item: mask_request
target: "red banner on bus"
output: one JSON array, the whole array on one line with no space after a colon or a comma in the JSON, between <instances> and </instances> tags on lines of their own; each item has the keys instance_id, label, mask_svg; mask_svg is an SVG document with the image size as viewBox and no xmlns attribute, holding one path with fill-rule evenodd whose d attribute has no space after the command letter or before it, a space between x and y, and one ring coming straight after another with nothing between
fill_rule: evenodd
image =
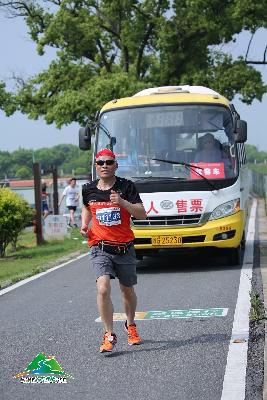
<instances>
[{"instance_id":1,"label":"red banner on bus","mask_svg":"<svg viewBox=\"0 0 267 400\"><path fill-rule=\"evenodd\" d=\"M217 163L209 162L201 162L197 163L192 163L192 165L197 167L199 167L195 169L191 168L190 171L190 175L192 179L202 179L200 175L202 175L208 179L221 179L225 178L224 163L222 162Z\"/></svg>"}]
</instances>

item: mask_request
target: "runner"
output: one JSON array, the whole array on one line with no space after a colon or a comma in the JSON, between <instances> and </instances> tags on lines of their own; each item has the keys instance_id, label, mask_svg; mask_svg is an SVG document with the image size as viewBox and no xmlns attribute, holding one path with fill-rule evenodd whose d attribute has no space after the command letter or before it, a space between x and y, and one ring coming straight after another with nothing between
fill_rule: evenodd
<instances>
[{"instance_id":1,"label":"runner","mask_svg":"<svg viewBox=\"0 0 267 400\"><path fill-rule=\"evenodd\" d=\"M99 311L105 330L103 341L100 347L100 352L111 352L118 339L113 330L113 305L111 299L111 290L110 279L118 278L125 311L127 318L124 325L127 332L129 345L137 345L141 343L141 339L137 331L134 321L137 302L137 298L133 286L137 283L135 250L133 244L134 236L130 226L130 219L131 215L138 219L146 219L146 213L139 195L132 181L115 176L118 165L113 152L108 149L103 149L96 154L95 166L99 179L83 186L83 201L81 235L88 235L88 243L91 249L90 256L91 264L97 281L97 302ZM92 220L92 226L88 231L88 224Z\"/></svg>"},{"instance_id":2,"label":"runner","mask_svg":"<svg viewBox=\"0 0 267 400\"><path fill-rule=\"evenodd\" d=\"M74 214L76 210L79 203L80 192L78 187L76 185L76 178L72 177L70 181L70 184L65 188L63 192L59 203L59 208L65 196L66 198L66 205L69 211L69 221L68 225L71 227L77 227L77 224L75 223Z\"/></svg>"}]
</instances>

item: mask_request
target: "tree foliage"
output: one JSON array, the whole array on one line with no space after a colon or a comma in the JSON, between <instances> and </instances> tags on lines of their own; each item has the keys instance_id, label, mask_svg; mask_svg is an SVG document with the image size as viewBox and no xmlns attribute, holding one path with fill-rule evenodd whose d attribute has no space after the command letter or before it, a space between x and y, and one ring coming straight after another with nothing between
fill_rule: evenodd
<instances>
[{"instance_id":1,"label":"tree foliage","mask_svg":"<svg viewBox=\"0 0 267 400\"><path fill-rule=\"evenodd\" d=\"M252 145L246 144L246 154L247 162L250 163L255 163L259 164L263 163L267 163L267 152L263 151L259 151L256 146Z\"/></svg>"},{"instance_id":2,"label":"tree foliage","mask_svg":"<svg viewBox=\"0 0 267 400\"><path fill-rule=\"evenodd\" d=\"M15 248L19 233L24 229L31 220L33 216L34 211L30 208L26 200L14 192L6 188L0 190L0 257L4 257L6 248L10 242Z\"/></svg>"},{"instance_id":3,"label":"tree foliage","mask_svg":"<svg viewBox=\"0 0 267 400\"><path fill-rule=\"evenodd\" d=\"M32 170L27 167L23 166L19 168L16 173L16 177L20 178L21 179L28 179L32 178Z\"/></svg>"},{"instance_id":4,"label":"tree foliage","mask_svg":"<svg viewBox=\"0 0 267 400\"><path fill-rule=\"evenodd\" d=\"M10 93L9 94L6 90L6 86L4 82L0 82L0 110L5 110L7 116L12 115L16 110L16 105L15 96Z\"/></svg>"},{"instance_id":5,"label":"tree foliage","mask_svg":"<svg viewBox=\"0 0 267 400\"><path fill-rule=\"evenodd\" d=\"M79 173L88 174L91 169L91 152L81 152L77 146L69 144L61 144L50 148L41 148L37 150L25 149L21 148L11 153L4 151L0 151L0 179L16 177L23 179L33 178L33 162L39 162L44 174L49 174L54 166L58 167L59 170L63 170L65 174L72 174L73 169L77 175Z\"/></svg>"},{"instance_id":6,"label":"tree foliage","mask_svg":"<svg viewBox=\"0 0 267 400\"><path fill-rule=\"evenodd\" d=\"M58 127L76 121L83 124L89 114L93 113L105 103L113 98L126 97L143 88L153 86L186 84L205 85L210 87L231 99L238 93L243 102L250 104L254 98L261 100L266 88L261 79L261 74L250 65L246 57L242 56L235 60L223 51L223 45L235 39L235 35L245 29L254 34L258 28L267 26L267 0L236 0L230 1L210 0L142 0L1 0L0 5L13 16L20 16L24 18L32 40L36 43L39 54L44 56L47 46L57 49L57 56L46 70L26 81L20 80L17 92L13 95L5 93L4 86L0 87L0 106L10 114L15 107L33 119L43 117L47 123L55 122Z\"/></svg>"}]
</instances>

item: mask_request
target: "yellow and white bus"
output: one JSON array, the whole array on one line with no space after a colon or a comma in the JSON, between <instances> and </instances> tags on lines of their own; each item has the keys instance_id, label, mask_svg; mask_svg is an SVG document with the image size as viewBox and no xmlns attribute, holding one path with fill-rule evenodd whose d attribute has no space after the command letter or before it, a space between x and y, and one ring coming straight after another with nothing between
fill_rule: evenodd
<instances>
[{"instance_id":1,"label":"yellow and white bus","mask_svg":"<svg viewBox=\"0 0 267 400\"><path fill-rule=\"evenodd\" d=\"M94 140L94 155L100 148L109 147L115 152L119 166L118 175L130 179L135 182L147 212L147 220L132 220L137 256L152 255L162 249L208 247L224 248L230 264L239 264L241 249L244 244L248 196L247 173L244 143L247 138L247 126L230 102L218 93L206 87L186 85L182 86L162 87L146 89L130 97L113 100L103 106L94 123L90 120L85 128L81 128L79 135L80 149L90 149L92 132L96 134ZM97 177L93 166L92 177Z\"/></svg>"}]
</instances>

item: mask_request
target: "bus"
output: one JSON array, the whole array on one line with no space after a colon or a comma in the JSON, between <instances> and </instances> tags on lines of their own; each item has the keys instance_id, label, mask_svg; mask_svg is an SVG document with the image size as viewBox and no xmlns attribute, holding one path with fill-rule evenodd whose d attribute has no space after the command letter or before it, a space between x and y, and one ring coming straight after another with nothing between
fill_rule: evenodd
<instances>
[{"instance_id":1,"label":"bus","mask_svg":"<svg viewBox=\"0 0 267 400\"><path fill-rule=\"evenodd\" d=\"M135 237L134 243L137 257L152 256L164 249L218 248L222 249L229 265L239 264L245 241L246 218L248 211L248 202L249 188L247 183L248 176L244 143L247 139L247 124L240 117L234 106L226 98L208 87L183 85L151 88L143 90L130 97L112 100L103 106L100 112L88 120L87 125L79 130L79 145L82 150L88 150L93 142L93 157L102 148L111 148L116 155L118 163L118 175L133 180L138 190L147 213L147 218L143 220L132 219L132 227ZM92 177L96 180L96 171L92 164Z\"/></svg>"}]
</instances>

